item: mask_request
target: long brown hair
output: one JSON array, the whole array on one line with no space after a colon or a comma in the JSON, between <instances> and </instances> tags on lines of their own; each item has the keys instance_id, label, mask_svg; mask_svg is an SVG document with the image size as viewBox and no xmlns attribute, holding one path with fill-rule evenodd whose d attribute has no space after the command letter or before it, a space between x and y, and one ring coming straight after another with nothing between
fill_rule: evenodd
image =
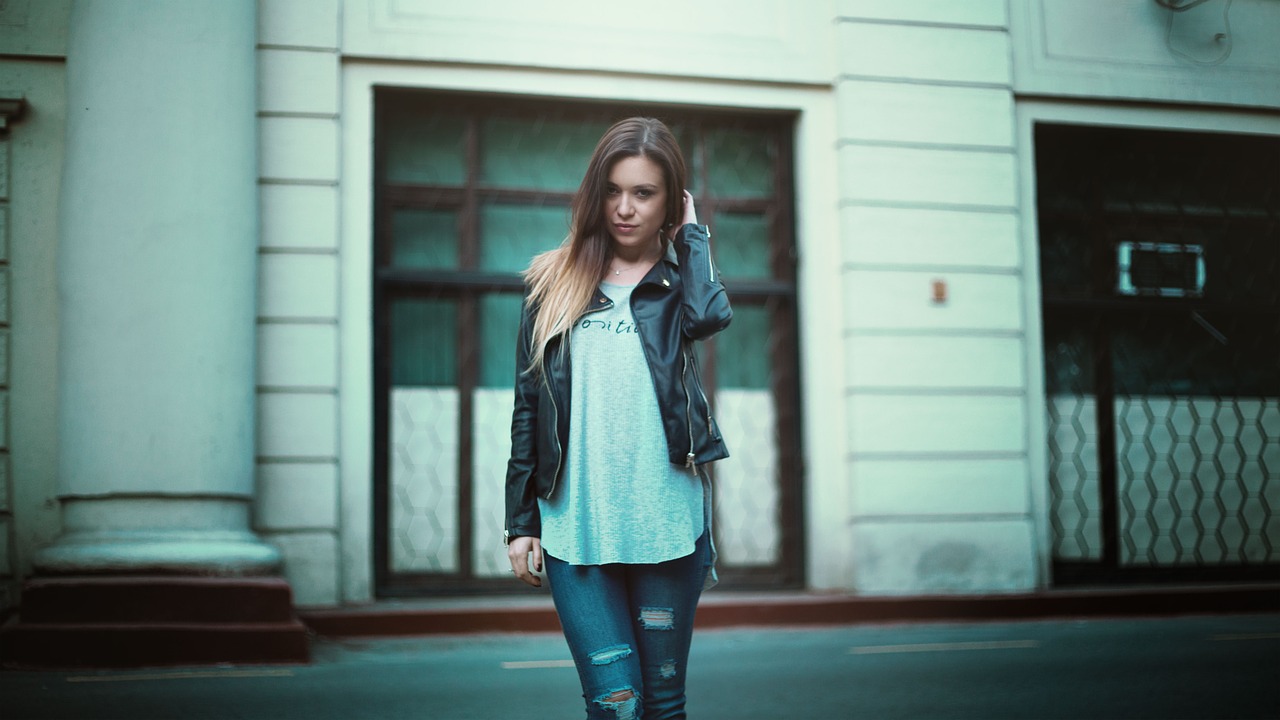
<instances>
[{"instance_id":1,"label":"long brown hair","mask_svg":"<svg viewBox=\"0 0 1280 720\"><path fill-rule=\"evenodd\" d=\"M530 288L526 303L538 308L532 330L530 368L521 369L526 372L541 372L548 343L555 337L565 335L587 307L613 256L612 239L608 232L604 211L605 189L611 169L621 159L638 156L646 158L658 165L662 172L666 201L663 227L674 226L682 217L682 197L686 176L685 161L674 136L664 123L654 118L632 117L616 123L602 136L593 153L582 181L571 205L570 232L558 248L537 255L523 275Z\"/></svg>"}]
</instances>

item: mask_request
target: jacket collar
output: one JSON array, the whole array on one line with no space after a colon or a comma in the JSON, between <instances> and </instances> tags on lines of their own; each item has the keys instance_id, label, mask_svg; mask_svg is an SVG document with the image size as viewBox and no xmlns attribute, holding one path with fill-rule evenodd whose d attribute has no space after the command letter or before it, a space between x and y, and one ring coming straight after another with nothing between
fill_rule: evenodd
<instances>
[{"instance_id":1,"label":"jacket collar","mask_svg":"<svg viewBox=\"0 0 1280 720\"><path fill-rule=\"evenodd\" d=\"M667 289L671 289L678 274L679 263L673 242L667 241L663 258L652 267L639 284L655 284Z\"/></svg>"}]
</instances>

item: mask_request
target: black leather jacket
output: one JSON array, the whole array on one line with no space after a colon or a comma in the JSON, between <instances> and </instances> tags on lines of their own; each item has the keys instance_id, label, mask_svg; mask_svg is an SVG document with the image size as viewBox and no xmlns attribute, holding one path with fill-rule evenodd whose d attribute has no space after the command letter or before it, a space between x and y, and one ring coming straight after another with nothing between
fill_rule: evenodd
<instances>
[{"instance_id":1,"label":"black leather jacket","mask_svg":"<svg viewBox=\"0 0 1280 720\"><path fill-rule=\"evenodd\" d=\"M708 233L704 226L686 224L678 231L663 260L656 263L631 293L630 304L653 380L671 461L696 473L698 465L729 456L704 394L691 341L704 339L727 327L732 317L730 305L711 258ZM506 539L522 536L540 537L541 525L537 497L551 498L563 471L563 454L568 444L571 388L569 352L560 352L560 337L551 341L545 351L543 375L522 372L530 365L532 319L537 310L526 305L521 318L517 347L515 400L511 428L512 449L506 477ZM598 288L587 313L612 307L612 303Z\"/></svg>"}]
</instances>

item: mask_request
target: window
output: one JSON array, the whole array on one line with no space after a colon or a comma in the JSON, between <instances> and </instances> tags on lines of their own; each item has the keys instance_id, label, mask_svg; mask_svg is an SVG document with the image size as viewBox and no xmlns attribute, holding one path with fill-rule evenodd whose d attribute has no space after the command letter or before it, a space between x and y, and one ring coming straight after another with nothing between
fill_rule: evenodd
<instances>
[{"instance_id":1,"label":"window","mask_svg":"<svg viewBox=\"0 0 1280 720\"><path fill-rule=\"evenodd\" d=\"M514 591L501 541L517 327L523 286L519 275L534 254L557 246L569 230L568 206L598 139L614 120L638 113L662 118L678 136L690 167L690 185L701 220L713 226L716 258L736 311L732 327L699 349L713 404L733 457L713 467L717 506L716 537L725 584L800 583L798 390L790 144L792 116L762 114L381 89L376 94L375 175L375 550L379 592L389 596L451 589Z\"/></svg>"},{"instance_id":2,"label":"window","mask_svg":"<svg viewBox=\"0 0 1280 720\"><path fill-rule=\"evenodd\" d=\"M1280 431L1280 296L1275 279L1280 263L1280 137L1040 124L1035 130L1049 442L1055 581L1233 579L1273 577L1280 561L1273 499L1280 479L1276 438Z\"/></svg>"}]
</instances>

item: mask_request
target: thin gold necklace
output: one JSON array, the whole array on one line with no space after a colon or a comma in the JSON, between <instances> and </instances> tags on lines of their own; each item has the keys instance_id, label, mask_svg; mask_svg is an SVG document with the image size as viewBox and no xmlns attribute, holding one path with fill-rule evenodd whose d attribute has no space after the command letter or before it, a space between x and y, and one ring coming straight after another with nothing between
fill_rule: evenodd
<instances>
[{"instance_id":1,"label":"thin gold necklace","mask_svg":"<svg viewBox=\"0 0 1280 720\"><path fill-rule=\"evenodd\" d=\"M656 263L658 258L655 258L651 261L647 260L643 260L628 267L621 269L612 269L615 276L619 276L624 272L629 272L647 263L650 266Z\"/></svg>"}]
</instances>

